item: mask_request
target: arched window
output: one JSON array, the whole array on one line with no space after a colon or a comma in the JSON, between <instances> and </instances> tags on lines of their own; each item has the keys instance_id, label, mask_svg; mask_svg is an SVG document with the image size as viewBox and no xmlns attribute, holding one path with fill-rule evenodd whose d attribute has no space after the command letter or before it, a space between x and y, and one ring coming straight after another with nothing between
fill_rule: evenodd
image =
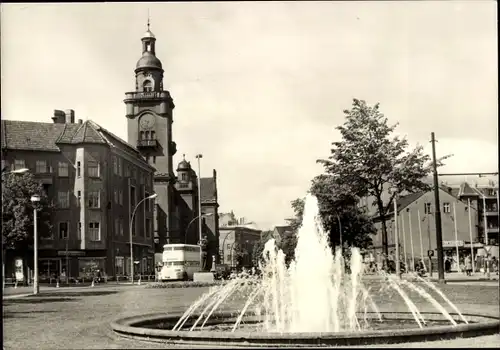
<instances>
[{"instance_id":1,"label":"arched window","mask_svg":"<svg viewBox=\"0 0 500 350\"><path fill-rule=\"evenodd\" d=\"M152 82L149 80L145 80L143 84L143 91L146 92L152 92L153 90Z\"/></svg>"},{"instance_id":2,"label":"arched window","mask_svg":"<svg viewBox=\"0 0 500 350\"><path fill-rule=\"evenodd\" d=\"M181 176L181 180L183 181L187 181L187 174L186 173L182 173Z\"/></svg>"},{"instance_id":3,"label":"arched window","mask_svg":"<svg viewBox=\"0 0 500 350\"><path fill-rule=\"evenodd\" d=\"M140 131L140 140L143 140L144 138L144 132L142 131Z\"/></svg>"},{"instance_id":4,"label":"arched window","mask_svg":"<svg viewBox=\"0 0 500 350\"><path fill-rule=\"evenodd\" d=\"M149 140L149 131L146 131L145 134L145 139L148 140Z\"/></svg>"},{"instance_id":5,"label":"arched window","mask_svg":"<svg viewBox=\"0 0 500 350\"><path fill-rule=\"evenodd\" d=\"M155 138L155 131L151 131L151 139L154 140Z\"/></svg>"}]
</instances>

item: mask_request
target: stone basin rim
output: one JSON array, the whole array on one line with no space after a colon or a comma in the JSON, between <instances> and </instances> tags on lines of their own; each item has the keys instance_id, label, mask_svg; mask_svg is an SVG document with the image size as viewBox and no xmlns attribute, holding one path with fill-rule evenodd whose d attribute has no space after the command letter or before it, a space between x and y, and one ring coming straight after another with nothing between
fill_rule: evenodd
<instances>
[{"instance_id":1,"label":"stone basin rim","mask_svg":"<svg viewBox=\"0 0 500 350\"><path fill-rule=\"evenodd\" d=\"M112 330L120 336L137 338L147 341L167 341L173 343L200 343L229 342L233 344L248 345L266 344L285 345L291 345L290 341L301 341L313 345L327 344L350 344L405 343L429 338L445 338L470 337L489 334L496 334L500 332L500 319L494 316L477 314L463 313L464 317L471 319L475 323L440 326L433 326L420 328L369 330L358 332L343 332L279 333L275 332L271 333L206 331L175 331L163 329L153 329L133 325L149 322L170 320L174 323L182 316L182 312L176 313L155 313L121 318L114 321L110 324ZM402 315L411 316L411 312L381 312L381 315ZM218 312L215 317L233 318L234 314L230 312ZM420 312L424 317L432 315L443 318L442 314L435 312ZM455 313L449 313L456 321L459 315ZM376 315L372 311L368 315Z\"/></svg>"}]
</instances>

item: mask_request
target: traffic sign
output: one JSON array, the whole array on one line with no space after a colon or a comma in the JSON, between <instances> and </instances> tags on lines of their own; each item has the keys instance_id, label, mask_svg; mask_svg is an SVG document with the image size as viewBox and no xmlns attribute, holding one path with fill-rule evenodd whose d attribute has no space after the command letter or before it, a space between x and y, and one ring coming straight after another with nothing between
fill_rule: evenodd
<instances>
[{"instance_id":1,"label":"traffic sign","mask_svg":"<svg viewBox=\"0 0 500 350\"><path fill-rule=\"evenodd\" d=\"M428 250L428 256L430 257L434 256L434 250Z\"/></svg>"}]
</instances>

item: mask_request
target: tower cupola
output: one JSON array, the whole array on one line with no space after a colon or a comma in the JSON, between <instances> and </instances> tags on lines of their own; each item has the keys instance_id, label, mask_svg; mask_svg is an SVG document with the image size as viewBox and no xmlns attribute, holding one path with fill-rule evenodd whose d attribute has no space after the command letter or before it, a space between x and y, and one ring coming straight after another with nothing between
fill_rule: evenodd
<instances>
[{"instance_id":1,"label":"tower cupola","mask_svg":"<svg viewBox=\"0 0 500 350\"><path fill-rule=\"evenodd\" d=\"M143 70L159 70L163 71L161 61L156 57L155 52L155 44L156 40L155 35L151 32L149 20L148 19L147 30L143 35L141 39L142 43L142 56L139 60L136 65L136 72Z\"/></svg>"}]
</instances>

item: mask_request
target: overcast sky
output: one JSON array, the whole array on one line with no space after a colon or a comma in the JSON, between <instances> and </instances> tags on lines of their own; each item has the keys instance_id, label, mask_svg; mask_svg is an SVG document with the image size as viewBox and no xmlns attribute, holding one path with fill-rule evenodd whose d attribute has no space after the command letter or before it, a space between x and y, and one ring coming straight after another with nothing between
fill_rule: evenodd
<instances>
[{"instance_id":1,"label":"overcast sky","mask_svg":"<svg viewBox=\"0 0 500 350\"><path fill-rule=\"evenodd\" d=\"M330 143L339 137L334 127L343 123L343 110L349 108L354 97L372 104L378 102L391 123L400 122L398 132L407 136L412 145L424 143L429 151L430 131L436 132L438 156L450 153L455 155L442 172L498 171L497 115L498 111L496 1L463 1L388 2L260 2L183 3L1 4L2 118L9 119L50 122L54 109L74 109L78 119L91 119L123 138L127 138L124 100L124 93L135 89L134 67L141 54L141 36L146 28L148 6L151 14L151 29L157 38L157 53L165 70L164 87L170 91L175 103L173 136L178 146L175 164L185 155L195 165L194 154L203 153L202 176L210 176L215 167L218 172L218 186L221 211L235 210L235 214L256 222L262 229L281 224L291 214L290 201L305 194L312 178L323 169L314 160L329 156Z\"/></svg>"}]
</instances>

